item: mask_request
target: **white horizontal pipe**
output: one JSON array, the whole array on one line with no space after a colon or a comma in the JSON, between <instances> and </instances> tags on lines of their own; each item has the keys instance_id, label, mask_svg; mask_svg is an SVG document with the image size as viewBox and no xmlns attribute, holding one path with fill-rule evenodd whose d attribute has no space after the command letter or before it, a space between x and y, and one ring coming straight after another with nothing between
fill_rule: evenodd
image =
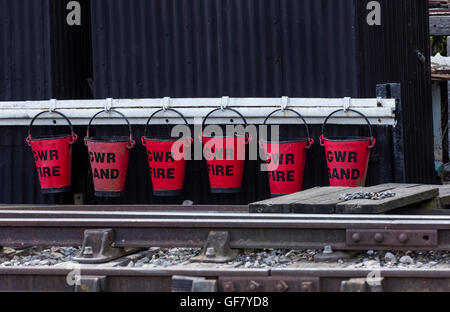
<instances>
[{"instance_id":1,"label":"white horizontal pipe","mask_svg":"<svg viewBox=\"0 0 450 312\"><path fill-rule=\"evenodd\" d=\"M320 124L333 111L343 107L349 101L341 98L335 99L313 98L289 98L289 108L298 112L311 124ZM34 116L40 112L48 109L51 105L50 101L19 101L17 102L0 102L0 125L27 125ZM259 124L263 122L264 118L274 110L281 107L281 98L229 98L227 102L229 106L239 111L247 120L251 124ZM380 125L394 125L395 99L350 99L350 107L355 109L366 115L373 124ZM143 124L150 115L158 109L162 108L164 99L112 99L112 108L120 110L133 124ZM93 115L100 110L104 109L106 103L111 103L107 100L63 100L56 102L56 110L64 114L76 125L86 124ZM189 123L194 123L195 118L202 118L213 109L219 107L223 103L221 98L180 98L167 100L170 108L176 109L185 116ZM365 120L354 113L348 112L344 114L336 114L337 118L330 119L329 123L348 124L366 124ZM239 118L233 111L225 110L214 113L208 123L231 123L229 119L233 119L233 123L238 123ZM282 124L299 122L297 116L288 111L274 115L269 122ZM157 114L151 124L165 124L167 118L170 124L180 123L181 119L176 117L171 112ZM120 118L115 114L103 114L94 122L98 124L120 124ZM65 123L55 114L45 114L35 124L53 124L54 119L58 125Z\"/></svg>"}]
</instances>

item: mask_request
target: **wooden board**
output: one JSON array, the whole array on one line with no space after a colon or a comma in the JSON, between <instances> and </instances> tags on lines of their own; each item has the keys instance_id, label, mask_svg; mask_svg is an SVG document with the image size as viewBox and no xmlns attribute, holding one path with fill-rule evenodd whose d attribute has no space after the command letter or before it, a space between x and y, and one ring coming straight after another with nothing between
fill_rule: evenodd
<instances>
[{"instance_id":1,"label":"wooden board","mask_svg":"<svg viewBox=\"0 0 450 312\"><path fill-rule=\"evenodd\" d=\"M293 202L307 198L314 195L318 191L322 188L320 187L315 187L310 189L295 193L283 196L272 198L265 200L249 204L249 212L256 213L290 213L291 209L290 204Z\"/></svg>"},{"instance_id":2,"label":"wooden board","mask_svg":"<svg viewBox=\"0 0 450 312\"><path fill-rule=\"evenodd\" d=\"M437 186L439 189L439 194L438 198L440 202L441 209L445 209L446 207L450 206L450 185L437 185Z\"/></svg>"},{"instance_id":3,"label":"wooden board","mask_svg":"<svg viewBox=\"0 0 450 312\"><path fill-rule=\"evenodd\" d=\"M300 192L279 197L269 199L249 204L249 212L276 213L288 213L292 212L297 213L334 213L336 209L336 205L342 201L338 199L340 194L349 193L353 193L362 191L369 192L378 192L393 189L397 187L403 187L414 186L417 184L404 184L388 183L370 187L359 187L355 188L347 187L316 187Z\"/></svg>"},{"instance_id":4,"label":"wooden board","mask_svg":"<svg viewBox=\"0 0 450 312\"><path fill-rule=\"evenodd\" d=\"M415 186L396 188L392 191L396 194L394 197L386 198L381 200L359 199L342 202L336 205L336 213L369 214L381 213L398 208L403 207L425 201L433 198L439 195L439 188L435 186L425 185L418 186Z\"/></svg>"},{"instance_id":5,"label":"wooden board","mask_svg":"<svg viewBox=\"0 0 450 312\"><path fill-rule=\"evenodd\" d=\"M297 202L291 204L291 208L292 212L299 213L335 213L337 205L344 201L339 199L339 195L346 193L369 192L380 192L390 190L399 187L408 187L416 184L402 184L388 183L370 187L361 187L349 188L351 187L341 188L335 187L330 190L326 190L322 196L313 198L309 198L305 200Z\"/></svg>"}]
</instances>

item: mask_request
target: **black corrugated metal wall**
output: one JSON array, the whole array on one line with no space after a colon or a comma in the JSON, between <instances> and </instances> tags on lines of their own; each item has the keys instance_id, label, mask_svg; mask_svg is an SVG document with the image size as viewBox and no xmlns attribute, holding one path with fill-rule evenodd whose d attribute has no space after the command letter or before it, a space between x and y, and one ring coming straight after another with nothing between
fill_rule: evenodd
<instances>
[{"instance_id":1,"label":"black corrugated metal wall","mask_svg":"<svg viewBox=\"0 0 450 312\"><path fill-rule=\"evenodd\" d=\"M0 29L0 72L1 76L0 83L0 100L4 101L11 100L44 100L49 98L52 93L51 73L50 38L50 25L44 22L49 20L49 2L46 0L38 0L34 1L26 0L19 0L15 1L5 0L0 0L0 19L2 27Z\"/></svg>"},{"instance_id":2,"label":"black corrugated metal wall","mask_svg":"<svg viewBox=\"0 0 450 312\"><path fill-rule=\"evenodd\" d=\"M376 96L373 86L378 83L393 82L401 82L405 147L406 181L413 183L436 183L436 174L434 168L432 107L431 102L431 82L429 46L428 7L426 0L380 0L382 11L381 26L368 26L364 17L357 20L358 24L359 58L359 93L361 97L372 97ZM358 6L358 11L363 12L369 0L355 2ZM417 56L417 50L425 56L425 62L421 62Z\"/></svg>"},{"instance_id":3,"label":"black corrugated metal wall","mask_svg":"<svg viewBox=\"0 0 450 312\"><path fill-rule=\"evenodd\" d=\"M407 53L413 48L428 45L426 0L382 1L382 26L369 27L365 23L367 1L351 0L154 0L97 0L90 3L82 0L83 28L61 26L66 17L65 5L68 1L41 1L40 11L49 15L37 22L35 15L29 17L40 25L2 31L3 36L11 36L10 32L17 32L22 36L32 36L39 27L48 29L46 40L37 47L53 53L43 68L41 74L52 78L45 98L87 98L86 80L90 77L91 38L85 33L92 26L92 52L93 94L94 98L187 97L216 97L224 95L236 97L277 97L285 95L293 97L342 97L375 96L375 84L381 82L401 82L408 125L423 126L423 133L413 129L420 151L411 144L414 139L406 138L408 181L427 182L432 181L432 149L428 147L432 134L428 124L432 109L419 107L430 100L427 76ZM188 167L185 193L190 195L171 199L154 198L150 195L151 185L143 148L138 146L131 156L126 197L110 202L133 203L178 203L185 199L192 199L196 203L244 203L268 197L267 177L259 168L258 161L247 162L242 193L238 195L210 195L206 171L203 161L192 161ZM11 138L2 147L0 162L6 175L0 176L5 187L0 202L30 203L35 202L51 202L54 198L40 196L34 175L31 155L24 143L25 131L24 127L13 129L0 128L0 133L8 133ZM368 179L369 185L384 181L381 172L390 171L392 158L391 130L387 127L376 127L375 134L379 140L371 161ZM93 197L85 148L79 141L74 148L74 193L85 193L87 202L100 202ZM304 187L327 184L325 158L317 143L308 155ZM364 133L365 127L333 127L329 133L337 134ZM0 89L1 99L42 99L31 92L9 97ZM28 57L3 50L2 59ZM285 128L287 135L296 136L301 127L292 126ZM120 128L98 127L98 133L121 132ZM21 10L4 18L14 20L28 15ZM57 202L71 202L73 193L56 197ZM313 126L311 131L315 140L320 135L320 126ZM138 138L143 132L143 126L136 126L133 131ZM36 0L19 0L17 6L24 6ZM18 150L25 159L14 158L12 149ZM9 9L14 1L0 0ZM84 127L77 127L78 134L84 135ZM428 49L422 51L428 58Z\"/></svg>"},{"instance_id":4,"label":"black corrugated metal wall","mask_svg":"<svg viewBox=\"0 0 450 312\"><path fill-rule=\"evenodd\" d=\"M358 96L355 20L355 9L353 1L346 0L284 1L258 0L247 1L237 0L156 0L152 1L142 0L131 1L123 0L97 0L92 2L92 19L95 98L113 97L118 98L143 97L213 97L225 95L236 97L242 96L275 97L286 95L294 97L345 96Z\"/></svg>"},{"instance_id":5,"label":"black corrugated metal wall","mask_svg":"<svg viewBox=\"0 0 450 312\"><path fill-rule=\"evenodd\" d=\"M53 0L0 0L0 90L0 101L39 100L47 100L51 98L64 99L75 99L92 98L92 93L86 79L92 79L90 8L89 0L78 0L82 9L82 26L67 26L66 21L66 6L69 1ZM73 203L73 194L56 195L41 195L39 181L35 173L33 157L24 139L27 135L27 127L0 126L0 203ZM85 178L80 170L74 170L74 182L76 190L85 189ZM58 129L37 127L35 133L50 133ZM84 158L78 150L79 146L74 149L74 162L80 163L78 157ZM85 130L79 129L78 134Z\"/></svg>"}]
</instances>

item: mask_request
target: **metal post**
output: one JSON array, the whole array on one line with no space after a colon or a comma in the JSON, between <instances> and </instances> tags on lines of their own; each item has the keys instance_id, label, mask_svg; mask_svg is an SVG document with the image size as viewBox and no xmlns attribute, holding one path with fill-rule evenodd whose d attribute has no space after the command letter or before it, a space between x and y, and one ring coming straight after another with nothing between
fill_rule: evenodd
<instances>
[{"instance_id":1,"label":"metal post","mask_svg":"<svg viewBox=\"0 0 450 312\"><path fill-rule=\"evenodd\" d=\"M401 87L399 83L389 83L388 86L389 98L396 98L396 107L395 116L396 124L393 130L394 163L394 182L401 183L406 183L406 176L404 140L403 112L402 106L401 93Z\"/></svg>"},{"instance_id":2,"label":"metal post","mask_svg":"<svg viewBox=\"0 0 450 312\"><path fill-rule=\"evenodd\" d=\"M393 181L393 170L392 159L393 161L392 144L391 135L389 127L381 127L380 125L377 129L377 136L378 146L382 146L384 148L376 148L377 154L377 162L379 169L379 183L388 183ZM376 87L376 94L377 98L383 99L388 98L388 85L384 84L378 84Z\"/></svg>"}]
</instances>

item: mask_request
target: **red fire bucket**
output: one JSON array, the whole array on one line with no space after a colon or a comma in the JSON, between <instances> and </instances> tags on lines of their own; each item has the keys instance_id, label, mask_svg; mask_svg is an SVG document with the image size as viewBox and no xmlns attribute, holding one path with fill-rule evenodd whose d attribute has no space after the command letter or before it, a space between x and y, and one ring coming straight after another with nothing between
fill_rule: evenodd
<instances>
[{"instance_id":1,"label":"red fire bucket","mask_svg":"<svg viewBox=\"0 0 450 312\"><path fill-rule=\"evenodd\" d=\"M179 138L175 139L166 137L147 137L147 128L150 121L156 114L165 110L161 109L152 114L147 121L144 133L146 135L141 137L142 144L146 147L149 166L153 189L154 196L176 196L182 193L184 181L186 164L184 146L187 147L192 143L192 138L183 139ZM179 115L184 121L187 126L188 124L184 116L176 110L168 108L164 111L172 111Z\"/></svg>"},{"instance_id":2,"label":"red fire bucket","mask_svg":"<svg viewBox=\"0 0 450 312\"><path fill-rule=\"evenodd\" d=\"M302 138L289 140L269 141L260 140L259 143L263 147L266 158L267 167L269 178L269 184L272 197L293 193L301 191L302 187L307 150L311 147L314 141L309 135L309 130L305 120L299 113L291 109L284 109L284 111L289 111L294 113L300 117L305 125L306 129L307 138ZM283 110L279 109L269 114L265 120L264 125L273 114Z\"/></svg>"},{"instance_id":3,"label":"red fire bucket","mask_svg":"<svg viewBox=\"0 0 450 312\"><path fill-rule=\"evenodd\" d=\"M91 119L88 125L86 136L84 140L88 150L91 166L95 192L95 196L102 197L118 197L123 195L125 188L126 178L128 166L130 150L134 147L135 143L132 137L131 126L127 118L121 112L114 110L109 110L118 114L126 120L129 130L129 136L97 136L89 137L89 129L91 124L95 117L107 110L103 110L95 114Z\"/></svg>"},{"instance_id":4,"label":"red fire bucket","mask_svg":"<svg viewBox=\"0 0 450 312\"><path fill-rule=\"evenodd\" d=\"M327 161L329 181L330 186L346 186L351 187L364 186L366 178L368 164L370 153L370 149L374 147L376 140L372 135L372 131L370 123L366 116L356 110L348 109L350 111L357 113L365 119L369 127L370 137L324 137L324 128L329 118L336 113L343 110L337 110L331 113L325 120L322 126L322 134L320 137L320 144L324 147Z\"/></svg>"},{"instance_id":5,"label":"red fire bucket","mask_svg":"<svg viewBox=\"0 0 450 312\"><path fill-rule=\"evenodd\" d=\"M250 142L252 136L246 135L238 135L235 133L223 136L205 136L202 132L199 138L203 145L203 154L206 160L207 167L210 183L211 193L240 193L245 161L245 145ZM203 131L206 119L213 113L223 109L219 108L208 113L203 121L202 129ZM223 108L237 113L243 120L246 127L247 125L245 118L236 110L229 108Z\"/></svg>"},{"instance_id":6,"label":"red fire bucket","mask_svg":"<svg viewBox=\"0 0 450 312\"><path fill-rule=\"evenodd\" d=\"M61 116L68 122L71 130L71 134L33 138L31 134L31 128L35 120L41 115L46 113L50 113L49 111L45 111L36 115L32 120L29 126L28 133L26 140L29 146L31 146L40 183L42 193L45 194L65 192L71 190L71 145L76 142L77 136L74 132L70 120L62 113L55 111L51 112Z\"/></svg>"}]
</instances>

